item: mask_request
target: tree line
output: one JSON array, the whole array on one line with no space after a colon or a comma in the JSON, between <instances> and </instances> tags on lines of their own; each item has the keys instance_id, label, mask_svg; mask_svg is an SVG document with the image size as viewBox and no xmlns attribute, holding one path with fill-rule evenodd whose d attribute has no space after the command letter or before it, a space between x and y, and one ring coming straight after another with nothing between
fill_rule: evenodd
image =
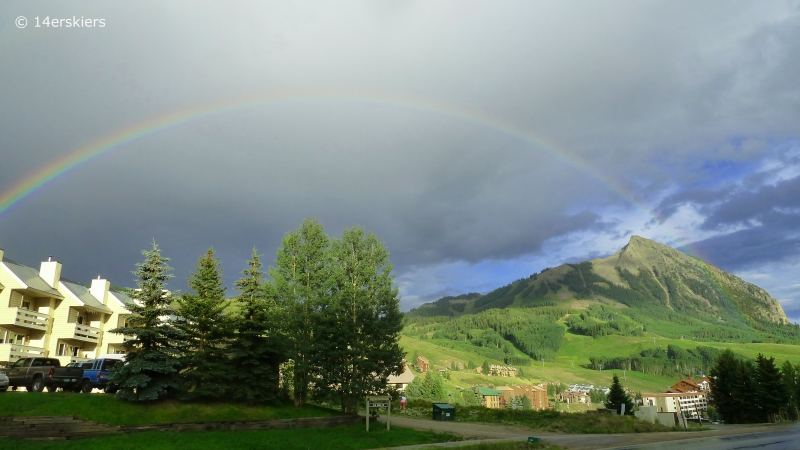
<instances>
[{"instance_id":1,"label":"tree line","mask_svg":"<svg viewBox=\"0 0 800 450\"><path fill-rule=\"evenodd\" d=\"M730 349L723 351L711 372L711 389L716 412L728 423L742 423L775 422L781 420L797 420L800 416L798 409L800 402L800 366L786 361L778 368L773 357L767 358L759 353L755 361L738 357Z\"/></svg>"},{"instance_id":2,"label":"tree line","mask_svg":"<svg viewBox=\"0 0 800 450\"><path fill-rule=\"evenodd\" d=\"M235 287L239 294L228 301L219 262L211 249L200 258L188 281L189 291L173 298L165 288L171 270L155 242L135 271L138 289L129 291L133 299L126 327L110 330L128 337L123 346L129 351L124 366L113 373L111 382L118 388L117 398L134 401L154 400L167 395L181 395L187 398L219 398L250 402L277 403L292 398L295 405L301 406L311 399L339 404L344 412L355 413L364 394L385 392L388 375L401 373L403 353L398 343L402 323L397 290L385 247L374 235L356 227L345 230L341 238L329 238L318 221L307 218L297 230L286 234L277 253L276 266L269 269L270 281L264 277L260 256L255 249Z\"/></svg>"},{"instance_id":3,"label":"tree line","mask_svg":"<svg viewBox=\"0 0 800 450\"><path fill-rule=\"evenodd\" d=\"M597 370L610 369L639 371L648 374L672 376L686 376L709 373L721 354L720 350L712 347L704 346L699 346L693 349L686 349L673 345L668 345L667 349L656 348L646 349L626 357L611 357L593 356L589 358L591 367Z\"/></svg>"}]
</instances>

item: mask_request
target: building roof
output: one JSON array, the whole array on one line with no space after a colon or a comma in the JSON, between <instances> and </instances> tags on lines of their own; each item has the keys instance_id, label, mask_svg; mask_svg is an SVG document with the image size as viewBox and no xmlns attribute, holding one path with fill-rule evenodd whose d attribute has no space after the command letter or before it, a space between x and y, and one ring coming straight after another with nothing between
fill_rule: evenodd
<instances>
[{"instance_id":1,"label":"building roof","mask_svg":"<svg viewBox=\"0 0 800 450\"><path fill-rule=\"evenodd\" d=\"M3 258L2 262L6 265L6 267L30 289L41 292L49 296L59 298L64 298L58 291L53 288L43 279L39 276L39 272L35 269L13 261Z\"/></svg>"},{"instance_id":2,"label":"building roof","mask_svg":"<svg viewBox=\"0 0 800 450\"><path fill-rule=\"evenodd\" d=\"M122 292L114 290L110 290L109 293L112 294L116 298L123 304L127 306L130 305L134 304L134 302L132 298L126 294Z\"/></svg>"},{"instance_id":3,"label":"building roof","mask_svg":"<svg viewBox=\"0 0 800 450\"><path fill-rule=\"evenodd\" d=\"M408 368L404 362L403 372L399 375L389 375L387 379L387 384L409 384L414 380L415 376Z\"/></svg>"},{"instance_id":4,"label":"building roof","mask_svg":"<svg viewBox=\"0 0 800 450\"><path fill-rule=\"evenodd\" d=\"M88 288L74 282L68 281L61 279L61 285L63 286L76 296L88 309L98 312L109 314L113 313L113 311L96 299L90 292Z\"/></svg>"},{"instance_id":5,"label":"building roof","mask_svg":"<svg viewBox=\"0 0 800 450\"><path fill-rule=\"evenodd\" d=\"M429 363L429 360L425 357L421 355L418 355L418 360L423 361L421 362Z\"/></svg>"},{"instance_id":6,"label":"building roof","mask_svg":"<svg viewBox=\"0 0 800 450\"><path fill-rule=\"evenodd\" d=\"M478 387L477 389L479 394L483 396L498 396L502 395L502 392L498 390L484 387Z\"/></svg>"}]
</instances>

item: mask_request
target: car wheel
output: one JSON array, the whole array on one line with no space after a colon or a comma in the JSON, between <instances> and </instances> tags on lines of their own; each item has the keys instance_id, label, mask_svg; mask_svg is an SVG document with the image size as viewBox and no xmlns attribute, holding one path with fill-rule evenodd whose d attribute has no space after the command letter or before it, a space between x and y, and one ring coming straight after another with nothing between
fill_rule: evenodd
<instances>
[{"instance_id":1,"label":"car wheel","mask_svg":"<svg viewBox=\"0 0 800 450\"><path fill-rule=\"evenodd\" d=\"M104 393L110 394L114 394L116 393L118 389L114 386L110 384L108 384L104 389Z\"/></svg>"},{"instance_id":2,"label":"car wheel","mask_svg":"<svg viewBox=\"0 0 800 450\"><path fill-rule=\"evenodd\" d=\"M9 386L3 386L5 387L0 387L0 393L5 392L7 391L8 387Z\"/></svg>"},{"instance_id":3,"label":"car wheel","mask_svg":"<svg viewBox=\"0 0 800 450\"><path fill-rule=\"evenodd\" d=\"M81 388L81 392L86 393L91 393L93 388L90 381L86 380L83 383Z\"/></svg>"},{"instance_id":4,"label":"car wheel","mask_svg":"<svg viewBox=\"0 0 800 450\"><path fill-rule=\"evenodd\" d=\"M40 377L33 380L30 391L35 392L42 392L45 386L44 381L41 377Z\"/></svg>"}]
</instances>

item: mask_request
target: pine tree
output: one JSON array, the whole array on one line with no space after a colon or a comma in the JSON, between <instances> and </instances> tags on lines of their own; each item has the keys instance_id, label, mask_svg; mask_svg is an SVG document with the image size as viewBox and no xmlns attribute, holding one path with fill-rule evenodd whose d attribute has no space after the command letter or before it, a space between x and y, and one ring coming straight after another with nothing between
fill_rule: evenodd
<instances>
[{"instance_id":1,"label":"pine tree","mask_svg":"<svg viewBox=\"0 0 800 450\"><path fill-rule=\"evenodd\" d=\"M318 312L322 304L329 302L329 288L330 272L328 252L330 241L319 222L313 219L306 219L296 231L287 233L282 240L282 247L277 251L276 268L270 269L270 275L274 282L275 290L279 303L285 307L289 313L287 320L287 333L290 338L291 356L293 363L293 376L294 402L296 406L302 406L308 399L309 384L314 376L315 364L314 360L319 354L317 347L320 340L316 334L318 326Z\"/></svg>"},{"instance_id":2,"label":"pine tree","mask_svg":"<svg viewBox=\"0 0 800 450\"><path fill-rule=\"evenodd\" d=\"M530 399L527 395L526 393L522 395L521 401L522 409L524 410L528 410L532 409L532 404Z\"/></svg>"},{"instance_id":3,"label":"pine tree","mask_svg":"<svg viewBox=\"0 0 800 450\"><path fill-rule=\"evenodd\" d=\"M783 413L788 420L798 420L798 390L800 390L800 381L796 367L787 360L781 367L782 379L784 386L784 391L786 394L786 402Z\"/></svg>"},{"instance_id":4,"label":"pine tree","mask_svg":"<svg viewBox=\"0 0 800 450\"><path fill-rule=\"evenodd\" d=\"M165 289L167 280L174 276L168 273L171 269L167 264L168 258L162 257L157 245L154 241L152 250L142 252L145 257L144 263L136 263L137 270L133 272L138 278L137 282L138 288L130 292L134 302L127 306L131 313L126 320L128 326L109 331L131 337L122 344L127 351L126 364L113 372L111 383L118 388L117 398L132 401L151 401L177 391L180 387L180 349L183 345L183 333L174 326L171 318L175 313L170 304L170 293Z\"/></svg>"},{"instance_id":5,"label":"pine tree","mask_svg":"<svg viewBox=\"0 0 800 450\"><path fill-rule=\"evenodd\" d=\"M184 383L184 387L191 397L219 398L227 395L228 379L231 372L226 348L231 339L231 326L229 318L223 313L227 305L225 301L225 291L218 259L214 257L213 249L209 249L205 255L200 258L188 283L189 287L195 294L186 293L178 299L178 316L175 326L185 334L186 341L181 362L184 369L181 375Z\"/></svg>"},{"instance_id":6,"label":"pine tree","mask_svg":"<svg viewBox=\"0 0 800 450\"><path fill-rule=\"evenodd\" d=\"M737 411L734 398L737 381L736 377L737 373L738 363L733 352L727 348L718 358L716 365L711 369L710 376L711 391L713 394L713 401L720 416L728 423L736 423L740 412L741 411Z\"/></svg>"},{"instance_id":7,"label":"pine tree","mask_svg":"<svg viewBox=\"0 0 800 450\"><path fill-rule=\"evenodd\" d=\"M630 397L625 391L619 380L617 375L615 374L612 379L612 384L605 404L606 408L611 409L620 413L622 404L625 404L625 415L633 415L633 402Z\"/></svg>"},{"instance_id":8,"label":"pine tree","mask_svg":"<svg viewBox=\"0 0 800 450\"><path fill-rule=\"evenodd\" d=\"M489 375L490 373L490 366L488 362L488 361L485 360L482 365L482 374L485 375Z\"/></svg>"},{"instance_id":9,"label":"pine tree","mask_svg":"<svg viewBox=\"0 0 800 450\"><path fill-rule=\"evenodd\" d=\"M765 419L770 422L775 422L777 416L779 412L787 403L787 395L780 370L775 365L774 358L767 358L760 353L757 355L756 368L756 380L758 400L760 408Z\"/></svg>"},{"instance_id":10,"label":"pine tree","mask_svg":"<svg viewBox=\"0 0 800 450\"><path fill-rule=\"evenodd\" d=\"M342 239L334 239L330 249L331 291L330 302L320 304L318 333L315 337L319 350L316 365L318 379L315 384L319 394L339 400L343 412L355 413L364 395L385 392L387 377L391 374L401 374L403 353L398 342L402 326L402 314L399 309L398 289L393 285L394 278L388 252L372 233L366 234L362 228L354 227L344 231Z\"/></svg>"},{"instance_id":11,"label":"pine tree","mask_svg":"<svg viewBox=\"0 0 800 450\"><path fill-rule=\"evenodd\" d=\"M248 268L243 271L244 276L236 282L236 287L241 293L236 299L239 309L234 319L234 325L237 333L230 347L231 360L230 367L235 369L235 380L231 380L236 387L231 393L232 398L252 402L278 402L281 396L280 389L280 367L288 358L287 350L288 342L283 332L281 323L286 320L282 310L275 300L274 289L271 284L265 282L262 276L260 257L253 248L252 258L248 263Z\"/></svg>"}]
</instances>

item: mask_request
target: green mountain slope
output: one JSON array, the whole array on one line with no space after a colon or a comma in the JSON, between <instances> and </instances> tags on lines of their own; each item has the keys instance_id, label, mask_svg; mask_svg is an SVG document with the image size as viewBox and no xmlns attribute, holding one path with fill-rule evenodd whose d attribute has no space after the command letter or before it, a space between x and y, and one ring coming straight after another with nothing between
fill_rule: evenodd
<instances>
[{"instance_id":1,"label":"green mountain slope","mask_svg":"<svg viewBox=\"0 0 800 450\"><path fill-rule=\"evenodd\" d=\"M569 332L595 337L612 334L633 336L648 332L671 338L689 338L700 341L735 342L771 342L800 343L800 334L796 325L790 325L779 303L762 289L700 260L664 245L634 235L625 247L610 257L552 268L519 280L484 295L475 293L443 298L410 311L407 316L410 324L424 317L459 318L463 316L482 315L494 309L511 309L526 314L535 310L563 310L563 322ZM529 346L516 343L514 347L532 356ZM552 347L539 353L550 353L558 350ZM514 336L508 335L505 340L516 342Z\"/></svg>"}]
</instances>

